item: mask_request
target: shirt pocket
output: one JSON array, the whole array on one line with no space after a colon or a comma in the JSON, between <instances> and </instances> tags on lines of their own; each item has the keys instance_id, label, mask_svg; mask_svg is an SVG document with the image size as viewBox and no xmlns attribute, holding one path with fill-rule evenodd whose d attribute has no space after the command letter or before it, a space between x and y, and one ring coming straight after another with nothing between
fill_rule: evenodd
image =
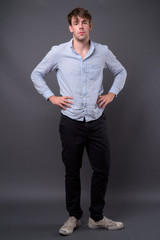
<instances>
[{"instance_id":1,"label":"shirt pocket","mask_svg":"<svg viewBox=\"0 0 160 240\"><path fill-rule=\"evenodd\" d=\"M101 71L101 66L98 64L87 64L87 76L89 80L95 81L99 78Z\"/></svg>"}]
</instances>

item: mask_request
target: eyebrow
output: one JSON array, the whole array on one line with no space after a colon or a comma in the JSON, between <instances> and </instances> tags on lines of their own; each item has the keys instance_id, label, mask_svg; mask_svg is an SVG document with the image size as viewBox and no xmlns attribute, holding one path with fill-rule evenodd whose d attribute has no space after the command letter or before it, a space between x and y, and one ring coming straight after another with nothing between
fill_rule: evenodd
<instances>
[{"instance_id":1,"label":"eyebrow","mask_svg":"<svg viewBox=\"0 0 160 240\"><path fill-rule=\"evenodd\" d=\"M79 19L77 19L72 22L75 23L79 22ZM85 19L81 22L87 22L87 19Z\"/></svg>"},{"instance_id":2,"label":"eyebrow","mask_svg":"<svg viewBox=\"0 0 160 240\"><path fill-rule=\"evenodd\" d=\"M73 23L75 23L79 22L78 18L77 20L73 21Z\"/></svg>"}]
</instances>

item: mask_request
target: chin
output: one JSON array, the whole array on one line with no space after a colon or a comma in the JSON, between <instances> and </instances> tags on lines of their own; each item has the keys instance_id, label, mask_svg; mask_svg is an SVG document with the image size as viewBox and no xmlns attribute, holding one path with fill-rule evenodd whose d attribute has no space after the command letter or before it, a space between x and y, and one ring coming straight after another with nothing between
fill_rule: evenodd
<instances>
[{"instance_id":1,"label":"chin","mask_svg":"<svg viewBox=\"0 0 160 240\"><path fill-rule=\"evenodd\" d=\"M76 39L79 41L83 41L87 39L87 37L77 37Z\"/></svg>"}]
</instances>

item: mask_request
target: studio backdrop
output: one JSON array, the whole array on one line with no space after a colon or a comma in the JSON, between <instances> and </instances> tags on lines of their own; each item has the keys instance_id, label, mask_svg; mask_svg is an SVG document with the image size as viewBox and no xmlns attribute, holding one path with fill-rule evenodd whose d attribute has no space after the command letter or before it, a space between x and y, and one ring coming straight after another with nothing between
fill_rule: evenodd
<instances>
[{"instance_id":1,"label":"studio backdrop","mask_svg":"<svg viewBox=\"0 0 160 240\"><path fill-rule=\"evenodd\" d=\"M64 1L48 0L17 0L13 1L3 0L0 3L0 27L1 31L0 42L0 109L1 115L0 122L0 148L0 200L5 201L29 199L55 199L64 195L64 168L61 158L61 144L59 134L60 109L49 102L36 92L30 78L31 72L53 46L70 40L72 36L68 29L68 25L66 17L70 10L78 6L82 6L91 12L93 28L91 32L91 39L96 42L106 44L117 57L126 69L128 74L125 86L113 102L106 107L107 121L110 139L112 161L109 184L110 195L122 198L153 200L158 200L160 196L158 183L160 182L160 149L159 145L160 129L159 91L160 87L160 60L159 1L103 0L83 0L79 1L69 0ZM91 170L86 152L85 151L81 173L83 193L89 191ZM55 94L59 96L59 91L55 71L46 78L47 83ZM112 73L104 71L104 86L106 94L112 84L113 78Z\"/></svg>"}]
</instances>

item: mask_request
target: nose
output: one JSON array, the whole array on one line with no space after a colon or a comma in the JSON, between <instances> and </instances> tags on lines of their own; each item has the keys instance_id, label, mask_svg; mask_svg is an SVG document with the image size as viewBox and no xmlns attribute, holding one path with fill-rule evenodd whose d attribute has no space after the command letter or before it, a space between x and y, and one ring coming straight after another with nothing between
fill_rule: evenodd
<instances>
[{"instance_id":1,"label":"nose","mask_svg":"<svg viewBox=\"0 0 160 240\"><path fill-rule=\"evenodd\" d=\"M83 23L81 21L79 24L79 28L83 28Z\"/></svg>"}]
</instances>

